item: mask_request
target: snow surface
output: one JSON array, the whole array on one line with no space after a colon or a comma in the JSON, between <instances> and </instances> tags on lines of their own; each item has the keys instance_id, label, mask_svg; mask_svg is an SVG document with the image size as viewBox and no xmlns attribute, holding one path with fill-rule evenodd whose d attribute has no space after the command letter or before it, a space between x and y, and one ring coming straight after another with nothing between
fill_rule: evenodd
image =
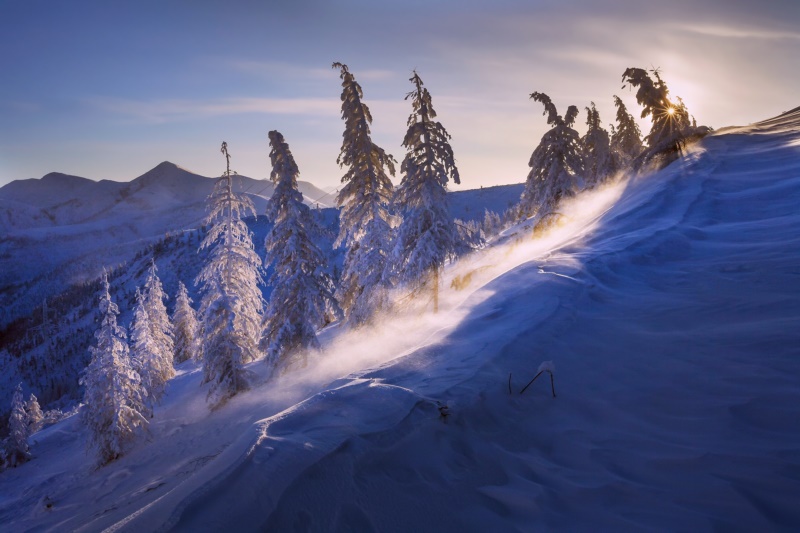
<instances>
[{"instance_id":1,"label":"snow surface","mask_svg":"<svg viewBox=\"0 0 800 533\"><path fill-rule=\"evenodd\" d=\"M797 530L800 526L800 332L800 109L776 119L712 135L663 171L583 195L564 209L568 223L538 241L524 225L506 233L495 245L448 268L438 316L430 315L417 300L373 330L348 333L331 326L320 335L326 354L276 381L260 384L209 414L198 368L185 362L151 423L152 437L121 459L98 470L84 450L85 431L73 417L33 435L32 462L0 474L0 529L18 531L210 531L478 531ZM545 380L539 379L522 395L518 393L546 360L556 366L554 399ZM249 366L264 375L263 363Z\"/></svg>"}]
</instances>

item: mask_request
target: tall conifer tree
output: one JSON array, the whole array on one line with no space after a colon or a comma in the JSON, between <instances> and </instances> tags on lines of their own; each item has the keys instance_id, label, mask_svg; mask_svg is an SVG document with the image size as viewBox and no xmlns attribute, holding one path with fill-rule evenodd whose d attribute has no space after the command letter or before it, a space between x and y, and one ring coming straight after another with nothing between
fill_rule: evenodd
<instances>
[{"instance_id":1,"label":"tall conifer tree","mask_svg":"<svg viewBox=\"0 0 800 533\"><path fill-rule=\"evenodd\" d=\"M370 134L371 115L368 106L362 102L363 91L346 65L333 62L333 69L339 69L342 82L341 115L345 123L342 147L336 163L348 169L341 180L344 184L337 197L337 203L340 207L340 227L336 246L346 246L346 253L337 296L347 321L354 325L359 325L369 320L375 310L382 308L386 305L385 292L387 281L385 274L387 255L390 250L393 222L388 209L392 195L392 184L388 175L394 175L394 158L372 142Z\"/></svg>"},{"instance_id":2,"label":"tall conifer tree","mask_svg":"<svg viewBox=\"0 0 800 533\"><path fill-rule=\"evenodd\" d=\"M297 178L299 171L288 145L279 131L269 131L271 149L270 156L272 167L270 176L275 186L267 207L267 215L273 225L265 240L267 266L274 267L268 283L273 287L265 320L264 343L267 353L267 362L275 368L284 364L296 352L320 347L315 333L338 308L333 293L333 281L324 269L325 257L311 238L319 229L308 206L303 203L303 197L297 188Z\"/></svg>"},{"instance_id":3,"label":"tall conifer tree","mask_svg":"<svg viewBox=\"0 0 800 533\"><path fill-rule=\"evenodd\" d=\"M187 292L185 285L180 281L176 298L175 308L173 312L172 321L174 330L175 350L175 359L176 363L180 363L190 359L195 359L199 358L199 324L194 310L191 306L192 301Z\"/></svg>"},{"instance_id":4,"label":"tall conifer tree","mask_svg":"<svg viewBox=\"0 0 800 533\"><path fill-rule=\"evenodd\" d=\"M652 69L653 79L644 68L627 68L623 75L623 82L637 88L636 97L638 103L643 106L641 118L651 117L652 123L651 130L644 139L647 147L635 165L639 167L653 160L657 157L662 157L666 163L675 158L683 147L687 137L695 133L695 128L687 110L681 99L677 98L674 103L669 97L669 90L658 69Z\"/></svg>"},{"instance_id":5,"label":"tall conifer tree","mask_svg":"<svg viewBox=\"0 0 800 533\"><path fill-rule=\"evenodd\" d=\"M252 201L244 195L234 193L227 144L223 141L221 151L226 159L226 170L216 182L209 198L209 212L206 221L210 228L200 247L210 249L209 258L196 279L203 291L199 313L201 320L202 351L204 355L204 383L211 383L208 398L213 407L219 406L234 395L248 388L244 365L257 359L264 303L259 284L263 281L260 270L262 262L254 250L251 233L241 217L255 212Z\"/></svg>"},{"instance_id":6,"label":"tall conifer tree","mask_svg":"<svg viewBox=\"0 0 800 533\"><path fill-rule=\"evenodd\" d=\"M639 155L643 149L641 131L633 116L628 111L624 103L618 96L614 95L614 101L617 109L616 116L616 120L617 126L611 137L611 146L612 152L616 160L618 168L625 168L630 167L632 163Z\"/></svg>"},{"instance_id":7,"label":"tall conifer tree","mask_svg":"<svg viewBox=\"0 0 800 533\"><path fill-rule=\"evenodd\" d=\"M144 306L148 316L148 321L152 340L155 346L158 357L159 380L165 383L174 376L174 338L173 327L170 321L164 302L168 297L165 293L161 282L157 275L157 269L154 259L151 263L143 290L144 298Z\"/></svg>"},{"instance_id":8,"label":"tall conifer tree","mask_svg":"<svg viewBox=\"0 0 800 533\"><path fill-rule=\"evenodd\" d=\"M602 182L609 177L616 171L614 158L611 152L609 134L602 126L599 115L594 102L591 102L591 107L587 107L587 133L580 139L584 156L584 177L587 185L592 186Z\"/></svg>"},{"instance_id":9,"label":"tall conifer tree","mask_svg":"<svg viewBox=\"0 0 800 533\"><path fill-rule=\"evenodd\" d=\"M408 150L400 168L404 176L394 198L397 211L402 213L403 220L398 229L392 264L394 273L404 281L430 287L433 293L434 311L438 310L439 273L446 260L453 255L457 236L452 218L449 212L447 198L447 184L450 179L458 185L460 180L452 149L449 143L451 137L440 122L434 120L437 115L433 108L431 95L415 70L410 80L415 87L405 98L411 100L412 111L407 122L408 128L402 145Z\"/></svg>"},{"instance_id":10,"label":"tall conifer tree","mask_svg":"<svg viewBox=\"0 0 800 533\"><path fill-rule=\"evenodd\" d=\"M144 414L147 410L140 377L131 364L125 329L117 324L118 307L111 299L107 273L103 272L103 290L100 299L101 326L95 333L96 345L89 348L92 358L79 382L85 387L83 420L90 431L90 445L96 449L99 463L104 464L119 457L149 425Z\"/></svg>"},{"instance_id":11,"label":"tall conifer tree","mask_svg":"<svg viewBox=\"0 0 800 533\"><path fill-rule=\"evenodd\" d=\"M25 403L23 399L22 384L19 382L12 396L11 411L9 417L8 458L13 467L26 462L31 457L27 440L30 434L29 425L29 419L25 407Z\"/></svg>"},{"instance_id":12,"label":"tall conifer tree","mask_svg":"<svg viewBox=\"0 0 800 533\"><path fill-rule=\"evenodd\" d=\"M543 104L547 122L552 128L546 132L530 158L529 165L530 169L520 203L521 213L526 216L537 215L543 216L553 212L562 198L573 196L582 188L584 167L579 134L572 127L578 114L577 106L569 106L566 115L562 118L549 96L543 93L533 92L530 98Z\"/></svg>"}]
</instances>

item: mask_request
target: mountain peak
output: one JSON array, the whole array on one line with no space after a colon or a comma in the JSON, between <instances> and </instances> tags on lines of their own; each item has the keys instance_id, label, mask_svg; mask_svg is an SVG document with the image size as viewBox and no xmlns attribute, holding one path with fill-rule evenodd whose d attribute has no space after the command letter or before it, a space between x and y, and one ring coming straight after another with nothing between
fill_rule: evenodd
<instances>
[{"instance_id":1,"label":"mountain peak","mask_svg":"<svg viewBox=\"0 0 800 533\"><path fill-rule=\"evenodd\" d=\"M194 178L200 177L198 175L179 166L169 161L163 161L151 169L135 179L131 182L143 185L153 183L170 184L174 184L179 181L182 181L189 177Z\"/></svg>"},{"instance_id":2,"label":"mountain peak","mask_svg":"<svg viewBox=\"0 0 800 533\"><path fill-rule=\"evenodd\" d=\"M81 177L57 172L50 172L42 177L41 181L46 183L50 185L57 183L61 184L70 183L84 183L93 181L86 178Z\"/></svg>"}]
</instances>

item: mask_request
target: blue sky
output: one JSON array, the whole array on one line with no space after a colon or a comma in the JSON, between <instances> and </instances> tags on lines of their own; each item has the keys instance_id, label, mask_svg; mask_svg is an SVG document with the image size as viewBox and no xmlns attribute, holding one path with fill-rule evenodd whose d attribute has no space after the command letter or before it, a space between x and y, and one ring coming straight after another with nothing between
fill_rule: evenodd
<instances>
[{"instance_id":1,"label":"blue sky","mask_svg":"<svg viewBox=\"0 0 800 533\"><path fill-rule=\"evenodd\" d=\"M636 115L639 110L632 93L621 88L620 76L627 66L660 67L673 95L682 96L697 121L717 128L764 119L800 105L800 3L796 1L539 1L411 0L403 2L312 0L242 2L180 1L174 0L123 2L0 0L0 184L57 171L96 179L131 180L165 159L204 175L218 175L225 167L218 145L225 139L233 156L233 167L241 174L264 179L269 172L267 131L278 128L292 148L303 179L324 187L338 185L342 172L335 163L341 141L338 74L329 67L334 60L347 63L364 89L364 101L373 109L373 140L401 161L411 69L416 68L430 91L440 120L449 131L463 183L458 189L524 181L531 152L546 129L541 106L527 98L533 90L548 93L561 110L574 103L582 110L594 100L605 123L613 118L612 94L619 94Z\"/></svg>"}]
</instances>

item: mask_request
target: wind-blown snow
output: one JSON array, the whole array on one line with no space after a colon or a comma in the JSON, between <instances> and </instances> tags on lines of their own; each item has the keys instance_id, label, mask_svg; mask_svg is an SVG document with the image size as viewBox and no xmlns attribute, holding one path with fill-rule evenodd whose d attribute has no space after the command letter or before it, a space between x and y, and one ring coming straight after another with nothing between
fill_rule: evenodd
<instances>
[{"instance_id":1,"label":"wind-blown snow","mask_svg":"<svg viewBox=\"0 0 800 533\"><path fill-rule=\"evenodd\" d=\"M415 301L373 331L343 332L332 326L319 336L327 352L308 366L233 399L222 409L208 414L197 368L184 363L151 423L153 438L113 464L95 471L81 447L85 432L74 417L35 434L31 462L0 475L0 523L17 530L40 529L93 531L214 530L338 531L721 530L791 530L800 527L800 349L800 211L800 110L775 119L710 136L665 170L582 196L566 207L567 225L536 241L523 226L507 232L495 245L448 268L438 316L429 315ZM555 400L545 379L539 379L522 395L518 393L547 360L557 367Z\"/></svg>"}]
</instances>

